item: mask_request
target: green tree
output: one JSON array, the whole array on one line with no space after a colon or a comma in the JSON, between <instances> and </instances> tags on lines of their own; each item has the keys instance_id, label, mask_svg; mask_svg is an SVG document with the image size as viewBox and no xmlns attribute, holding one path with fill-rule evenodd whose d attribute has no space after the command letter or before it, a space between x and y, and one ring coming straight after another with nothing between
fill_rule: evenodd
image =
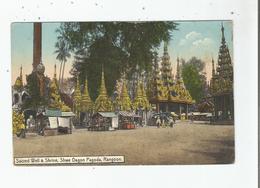
<instances>
[{"instance_id":1,"label":"green tree","mask_svg":"<svg viewBox=\"0 0 260 188\"><path fill-rule=\"evenodd\" d=\"M204 72L203 72L205 65L205 63L201 60L195 57L192 57L188 62L184 62L183 60L182 67L182 75L184 83L186 87L189 91L192 97L192 98L196 100L196 102L200 102L202 98L203 98L205 93L205 89L206 77Z\"/></svg>"},{"instance_id":2,"label":"green tree","mask_svg":"<svg viewBox=\"0 0 260 188\"><path fill-rule=\"evenodd\" d=\"M70 52L76 55L74 57L75 61L71 73L74 77L79 74L81 84L83 84L86 77L88 78L90 96L94 100L97 96L100 83L102 64L104 68L106 85L109 95L112 95L116 80L120 78L124 72L129 79L135 71L138 64L139 69L148 71L151 70L153 52L158 49L162 41L169 41L172 36L172 31L176 29L177 24L173 22L92 22L84 23L80 23L65 23L60 25L59 32L64 34L58 40L64 40Z\"/></svg>"}]
</instances>

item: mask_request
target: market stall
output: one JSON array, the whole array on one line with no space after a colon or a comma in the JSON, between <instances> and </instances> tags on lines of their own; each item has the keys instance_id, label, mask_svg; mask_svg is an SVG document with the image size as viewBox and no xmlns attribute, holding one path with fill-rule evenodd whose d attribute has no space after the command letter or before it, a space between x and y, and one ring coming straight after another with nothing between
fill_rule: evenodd
<instances>
[{"instance_id":1,"label":"market stall","mask_svg":"<svg viewBox=\"0 0 260 188\"><path fill-rule=\"evenodd\" d=\"M119 111L119 128L122 129L135 129L139 124L140 126L141 121L139 120L141 120L141 116L134 114L136 113L124 111Z\"/></svg>"},{"instance_id":2,"label":"market stall","mask_svg":"<svg viewBox=\"0 0 260 188\"><path fill-rule=\"evenodd\" d=\"M44 135L48 135L65 134L71 134L72 132L72 122L71 118L75 116L76 115L72 112L62 112L59 110L46 110L45 116L48 118L48 124L45 128L44 131Z\"/></svg>"},{"instance_id":3,"label":"market stall","mask_svg":"<svg viewBox=\"0 0 260 188\"><path fill-rule=\"evenodd\" d=\"M114 130L118 128L118 115L113 112L97 112L99 113L95 113L92 117L92 123L88 126L88 130L93 131L101 131Z\"/></svg>"}]
</instances>

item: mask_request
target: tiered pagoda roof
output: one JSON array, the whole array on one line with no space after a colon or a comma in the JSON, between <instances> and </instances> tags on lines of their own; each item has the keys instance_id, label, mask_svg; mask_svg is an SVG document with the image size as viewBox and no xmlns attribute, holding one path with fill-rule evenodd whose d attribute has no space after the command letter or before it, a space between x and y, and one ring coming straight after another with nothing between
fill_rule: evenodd
<instances>
[{"instance_id":1,"label":"tiered pagoda roof","mask_svg":"<svg viewBox=\"0 0 260 188\"><path fill-rule=\"evenodd\" d=\"M56 74L56 65L55 63L54 70L54 76L51 82L50 89L50 99L51 99L50 101L49 108L58 109L60 109L62 111L70 111L70 108L64 104L61 100L61 97L59 91L57 79Z\"/></svg>"},{"instance_id":2,"label":"tiered pagoda roof","mask_svg":"<svg viewBox=\"0 0 260 188\"><path fill-rule=\"evenodd\" d=\"M85 112L89 112L92 111L93 107L93 103L89 95L88 88L88 83L86 78L85 83L85 88L81 98L81 111Z\"/></svg>"},{"instance_id":3,"label":"tiered pagoda roof","mask_svg":"<svg viewBox=\"0 0 260 188\"><path fill-rule=\"evenodd\" d=\"M79 76L76 83L76 86L73 97L73 110L78 116L79 114L79 113L81 110L81 93L79 81Z\"/></svg>"},{"instance_id":4,"label":"tiered pagoda roof","mask_svg":"<svg viewBox=\"0 0 260 188\"><path fill-rule=\"evenodd\" d=\"M132 103L130 98L128 92L126 85L126 81L124 78L123 82L121 94L119 99L120 103L119 101L120 109L122 111L130 111L132 108Z\"/></svg>"},{"instance_id":5,"label":"tiered pagoda roof","mask_svg":"<svg viewBox=\"0 0 260 188\"><path fill-rule=\"evenodd\" d=\"M173 85L173 79L172 70L171 66L170 57L168 53L167 43L165 41L164 46L164 53L162 58L161 67L161 76L163 83L163 85L169 88L170 87Z\"/></svg>"},{"instance_id":6,"label":"tiered pagoda roof","mask_svg":"<svg viewBox=\"0 0 260 188\"><path fill-rule=\"evenodd\" d=\"M210 88L211 88L211 94L214 96L219 95L228 94L233 92L233 64L232 66L231 58L228 47L226 44L223 24L221 27L222 36L221 45L219 49L218 60L216 71L215 72L214 60L212 60L212 76Z\"/></svg>"},{"instance_id":7,"label":"tiered pagoda roof","mask_svg":"<svg viewBox=\"0 0 260 188\"><path fill-rule=\"evenodd\" d=\"M109 98L107 94L106 88L105 85L104 72L102 67L101 87L100 85L100 88L99 95L96 100L95 103L95 108L94 106L95 111L100 112L109 112L113 111L113 106L112 102Z\"/></svg>"},{"instance_id":8,"label":"tiered pagoda roof","mask_svg":"<svg viewBox=\"0 0 260 188\"><path fill-rule=\"evenodd\" d=\"M167 49L166 43L165 42L164 49L164 54L162 58L161 67L161 71L158 70L157 61L153 62L155 63L154 68L154 73L153 77L151 81L152 81L152 91L150 91L151 95L149 99L151 103L165 102L169 102L190 104L194 103L194 101L191 96L189 92L185 87L184 82L183 82L180 69L179 58L177 58L177 70L176 79L174 80L173 78L171 65L170 60Z\"/></svg>"},{"instance_id":9,"label":"tiered pagoda roof","mask_svg":"<svg viewBox=\"0 0 260 188\"><path fill-rule=\"evenodd\" d=\"M133 108L136 110L140 108L143 109L150 109L150 107L151 107L146 95L146 93L143 86L140 82L139 80L137 86L136 95L134 96L136 96L133 102Z\"/></svg>"},{"instance_id":10,"label":"tiered pagoda roof","mask_svg":"<svg viewBox=\"0 0 260 188\"><path fill-rule=\"evenodd\" d=\"M16 90L20 90L23 89L23 78L22 69L22 65L20 68L20 76L18 76L15 82L14 87Z\"/></svg>"}]
</instances>

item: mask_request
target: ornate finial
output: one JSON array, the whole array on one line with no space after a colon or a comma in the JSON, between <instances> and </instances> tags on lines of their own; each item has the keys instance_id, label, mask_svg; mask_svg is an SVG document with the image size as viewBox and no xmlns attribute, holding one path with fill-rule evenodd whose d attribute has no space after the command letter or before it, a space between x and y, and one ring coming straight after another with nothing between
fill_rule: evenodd
<instances>
[{"instance_id":1,"label":"ornate finial","mask_svg":"<svg viewBox=\"0 0 260 188\"><path fill-rule=\"evenodd\" d=\"M223 22L222 21L221 26L222 38L222 42L224 45L225 41L224 30Z\"/></svg>"},{"instance_id":2,"label":"ornate finial","mask_svg":"<svg viewBox=\"0 0 260 188\"><path fill-rule=\"evenodd\" d=\"M54 66L54 79L56 79L56 63Z\"/></svg>"},{"instance_id":3,"label":"ornate finial","mask_svg":"<svg viewBox=\"0 0 260 188\"><path fill-rule=\"evenodd\" d=\"M74 112L78 115L76 116L79 116L79 112L81 111L80 106L81 108L80 102L81 104L81 94L79 80L79 75L77 78L75 92L74 90L73 103L73 108Z\"/></svg>"},{"instance_id":4,"label":"ornate finial","mask_svg":"<svg viewBox=\"0 0 260 188\"><path fill-rule=\"evenodd\" d=\"M89 95L88 88L88 84L87 79L86 77L85 83L85 87L84 91L82 95L81 102L81 110L84 112L88 112L92 111L93 104L91 99Z\"/></svg>"},{"instance_id":5,"label":"ornate finial","mask_svg":"<svg viewBox=\"0 0 260 188\"><path fill-rule=\"evenodd\" d=\"M21 64L20 71L20 77L22 87L23 85L23 76L22 69L23 69Z\"/></svg>"},{"instance_id":6,"label":"ornate finial","mask_svg":"<svg viewBox=\"0 0 260 188\"><path fill-rule=\"evenodd\" d=\"M164 41L164 54L168 53L168 42L166 41Z\"/></svg>"},{"instance_id":7,"label":"ornate finial","mask_svg":"<svg viewBox=\"0 0 260 188\"><path fill-rule=\"evenodd\" d=\"M213 56L212 58L212 78L215 74L215 68Z\"/></svg>"},{"instance_id":8,"label":"ornate finial","mask_svg":"<svg viewBox=\"0 0 260 188\"><path fill-rule=\"evenodd\" d=\"M176 77L178 81L180 78L180 70L179 57L177 57L177 68Z\"/></svg>"},{"instance_id":9,"label":"ornate finial","mask_svg":"<svg viewBox=\"0 0 260 188\"><path fill-rule=\"evenodd\" d=\"M102 66L102 70L101 83L100 90L100 94L105 95L107 95L105 84L104 71L103 64Z\"/></svg>"}]
</instances>

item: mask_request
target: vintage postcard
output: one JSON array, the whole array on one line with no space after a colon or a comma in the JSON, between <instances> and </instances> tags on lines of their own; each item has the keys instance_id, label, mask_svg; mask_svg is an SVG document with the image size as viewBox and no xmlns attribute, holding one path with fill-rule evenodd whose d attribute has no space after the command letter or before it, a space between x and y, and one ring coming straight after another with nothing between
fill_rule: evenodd
<instances>
[{"instance_id":1,"label":"vintage postcard","mask_svg":"<svg viewBox=\"0 0 260 188\"><path fill-rule=\"evenodd\" d=\"M11 27L12 77L12 108L14 165L156 165L195 164L231 164L235 162L233 70L233 21L226 20L190 21L177 21L137 22L55 22L12 23Z\"/></svg>"}]
</instances>

